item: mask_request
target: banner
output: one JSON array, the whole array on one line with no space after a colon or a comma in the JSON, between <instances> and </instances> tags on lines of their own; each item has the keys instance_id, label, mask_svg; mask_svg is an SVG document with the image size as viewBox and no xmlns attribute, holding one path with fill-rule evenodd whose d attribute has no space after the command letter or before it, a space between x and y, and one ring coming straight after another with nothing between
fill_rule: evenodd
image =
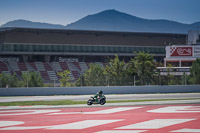
<instances>
[{"instance_id":1,"label":"banner","mask_svg":"<svg viewBox=\"0 0 200 133\"><path fill-rule=\"evenodd\" d=\"M65 58L59 57L59 62L79 62L78 59L79 58Z\"/></svg>"},{"instance_id":2,"label":"banner","mask_svg":"<svg viewBox=\"0 0 200 133\"><path fill-rule=\"evenodd\" d=\"M193 56L193 51L192 53L193 48L191 47L172 47L171 46L170 51L171 56Z\"/></svg>"},{"instance_id":3,"label":"banner","mask_svg":"<svg viewBox=\"0 0 200 133\"><path fill-rule=\"evenodd\" d=\"M0 61L3 62L19 62L19 58L11 57L5 58L7 57L0 57Z\"/></svg>"},{"instance_id":4,"label":"banner","mask_svg":"<svg viewBox=\"0 0 200 133\"><path fill-rule=\"evenodd\" d=\"M196 58L200 57L200 46L190 46L186 45L188 46L167 46L166 49L166 55L167 59L169 57L192 57Z\"/></svg>"}]
</instances>

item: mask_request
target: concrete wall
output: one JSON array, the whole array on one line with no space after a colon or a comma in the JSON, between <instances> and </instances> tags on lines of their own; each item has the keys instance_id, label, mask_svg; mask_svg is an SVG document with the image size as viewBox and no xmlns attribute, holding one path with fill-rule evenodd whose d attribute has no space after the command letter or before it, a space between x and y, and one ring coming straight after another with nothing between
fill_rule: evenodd
<instances>
[{"instance_id":1,"label":"concrete wall","mask_svg":"<svg viewBox=\"0 0 200 133\"><path fill-rule=\"evenodd\" d=\"M48 88L24 88L0 88L0 96L32 96L51 95L75 95L94 94L101 90L106 94L132 94L151 93L179 93L196 92L200 92L200 85L191 85L187 86L125 86L105 87L68 87Z\"/></svg>"}]
</instances>

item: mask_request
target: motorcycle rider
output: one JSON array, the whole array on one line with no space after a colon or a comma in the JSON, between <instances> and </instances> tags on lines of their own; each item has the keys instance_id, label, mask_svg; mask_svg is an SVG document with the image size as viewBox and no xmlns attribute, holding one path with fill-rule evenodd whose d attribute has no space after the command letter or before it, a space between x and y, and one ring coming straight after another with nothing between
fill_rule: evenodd
<instances>
[{"instance_id":1,"label":"motorcycle rider","mask_svg":"<svg viewBox=\"0 0 200 133\"><path fill-rule=\"evenodd\" d=\"M106 98L103 94L103 91L100 91L98 92L92 97L87 101L87 105L98 104L104 105L106 102Z\"/></svg>"},{"instance_id":2,"label":"motorcycle rider","mask_svg":"<svg viewBox=\"0 0 200 133\"><path fill-rule=\"evenodd\" d=\"M99 101L103 95L103 91L99 91L99 93L98 91L94 97L96 101L96 102L100 102Z\"/></svg>"}]
</instances>

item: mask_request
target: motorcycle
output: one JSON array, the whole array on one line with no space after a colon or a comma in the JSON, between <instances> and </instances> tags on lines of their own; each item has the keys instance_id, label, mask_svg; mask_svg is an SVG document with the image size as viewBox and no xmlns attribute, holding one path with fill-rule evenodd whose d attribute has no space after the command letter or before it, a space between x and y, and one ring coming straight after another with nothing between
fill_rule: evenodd
<instances>
[{"instance_id":1,"label":"motorcycle","mask_svg":"<svg viewBox=\"0 0 200 133\"><path fill-rule=\"evenodd\" d=\"M87 102L87 105L97 104L104 105L106 102L106 97L104 95L98 98L91 97Z\"/></svg>"}]
</instances>

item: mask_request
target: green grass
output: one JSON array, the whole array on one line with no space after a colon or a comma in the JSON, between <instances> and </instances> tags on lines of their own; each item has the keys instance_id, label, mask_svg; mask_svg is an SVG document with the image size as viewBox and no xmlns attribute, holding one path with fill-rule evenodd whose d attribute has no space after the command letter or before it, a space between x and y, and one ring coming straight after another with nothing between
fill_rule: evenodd
<instances>
[{"instance_id":1,"label":"green grass","mask_svg":"<svg viewBox=\"0 0 200 133\"><path fill-rule=\"evenodd\" d=\"M124 100L122 101L123 100L120 101L115 100L117 101L107 101L107 103L117 103L130 102L142 102L155 101L166 101L179 100L198 100L198 98L192 98L188 99L159 99L145 100ZM200 99L199 98L199 100L200 100Z\"/></svg>"},{"instance_id":2,"label":"green grass","mask_svg":"<svg viewBox=\"0 0 200 133\"><path fill-rule=\"evenodd\" d=\"M0 103L0 106L27 106L31 105L29 106L34 105L67 105L82 104L86 104L86 101L75 101L67 100L64 100L60 101L30 101L16 102L8 102Z\"/></svg>"},{"instance_id":3,"label":"green grass","mask_svg":"<svg viewBox=\"0 0 200 133\"><path fill-rule=\"evenodd\" d=\"M0 103L0 106L24 106L39 105L70 105L81 104L85 104L88 102L84 101L75 101L67 100L63 100L61 101L32 101L16 102L8 102ZM156 101L164 101L179 100L197 100L197 98L193 98L189 99L161 99L145 100L123 100L107 101L107 103L116 103L131 102L141 102Z\"/></svg>"}]
</instances>

